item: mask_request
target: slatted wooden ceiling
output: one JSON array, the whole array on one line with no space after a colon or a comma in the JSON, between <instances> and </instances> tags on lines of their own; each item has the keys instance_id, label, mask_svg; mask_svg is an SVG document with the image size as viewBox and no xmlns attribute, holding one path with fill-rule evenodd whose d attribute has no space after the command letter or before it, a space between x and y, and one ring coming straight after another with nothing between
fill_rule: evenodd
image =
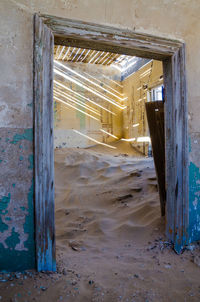
<instances>
[{"instance_id":1,"label":"slatted wooden ceiling","mask_svg":"<svg viewBox=\"0 0 200 302\"><path fill-rule=\"evenodd\" d=\"M59 60L71 62L78 62L96 64L106 65L108 66L115 63L121 65L129 60L130 60L134 57L124 55L107 52L88 49L77 48L64 46L56 45L55 44L54 51L54 59Z\"/></svg>"}]
</instances>

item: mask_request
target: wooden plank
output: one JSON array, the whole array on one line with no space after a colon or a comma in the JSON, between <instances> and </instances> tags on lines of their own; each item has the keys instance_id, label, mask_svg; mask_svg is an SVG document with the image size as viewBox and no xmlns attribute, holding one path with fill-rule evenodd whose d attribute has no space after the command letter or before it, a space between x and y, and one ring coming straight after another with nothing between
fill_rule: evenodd
<instances>
[{"instance_id":1,"label":"wooden plank","mask_svg":"<svg viewBox=\"0 0 200 302\"><path fill-rule=\"evenodd\" d=\"M92 23L88 23L46 15L41 15L44 21L55 35L55 43L61 45L67 45L90 49L103 50L121 54L125 53L128 55L136 55L136 56L160 60L166 59L166 57L174 54L182 44L180 41L163 38L134 32L133 31L117 29L112 27L99 25Z\"/></svg>"},{"instance_id":2,"label":"wooden plank","mask_svg":"<svg viewBox=\"0 0 200 302\"><path fill-rule=\"evenodd\" d=\"M176 177L175 184L176 182L175 193L175 223L176 237L174 241L175 249L178 252L180 252L181 247L188 244L188 235L187 233L188 229L189 215L189 211L188 198L189 200L188 185L187 187L187 191L185 187L188 182L188 173L186 172L188 168L188 152L187 121L184 117L187 111L187 105L185 101L186 96L185 69L185 54L184 47L178 51L174 57L173 63L174 65L174 79L175 77L174 86L174 93L176 100L174 108L175 108L175 120L176 142L176 150L175 154L176 158Z\"/></svg>"},{"instance_id":3,"label":"wooden plank","mask_svg":"<svg viewBox=\"0 0 200 302\"><path fill-rule=\"evenodd\" d=\"M54 160L53 137L53 55L54 41L52 32L43 22L41 18L36 15L34 19L34 92L34 113L35 117L34 134L34 140L35 156L34 160L35 166L35 233L36 247L37 269L39 271L53 271L56 269L55 260L55 240L54 217Z\"/></svg>"},{"instance_id":4,"label":"wooden plank","mask_svg":"<svg viewBox=\"0 0 200 302\"><path fill-rule=\"evenodd\" d=\"M175 237L174 220L175 222L174 213L174 205L175 197L174 199L175 185L175 137L173 131L175 127L175 122L173 106L174 98L173 82L174 80L172 76L173 73L172 68L172 58L168 58L170 59L163 61L164 80L165 94L165 126L165 153L166 161L165 159L166 187L166 222L167 220L166 228L166 232L167 238L173 242Z\"/></svg>"},{"instance_id":5,"label":"wooden plank","mask_svg":"<svg viewBox=\"0 0 200 302\"><path fill-rule=\"evenodd\" d=\"M182 111L181 120L178 122L181 124L182 134L182 148L181 146L182 154L182 170L180 173L183 179L181 193L182 191L182 199L180 203L182 214L179 215L179 220L177 224L179 229L180 219L182 219L182 234L180 234L182 239L181 246L185 246L189 244L189 236L188 232L189 224L189 155L188 157L189 151L188 125L188 113L187 92L186 69L186 62L185 45L184 43L180 49L179 47L179 65L176 67L180 69L180 88L179 86L180 94L180 98L179 105Z\"/></svg>"},{"instance_id":6,"label":"wooden plank","mask_svg":"<svg viewBox=\"0 0 200 302\"><path fill-rule=\"evenodd\" d=\"M164 119L164 102L160 101L156 101L154 102L149 102L145 103L145 105L147 116L152 145L153 154L156 172L160 198L161 211L161 215L164 216L165 214L166 193L165 182L165 142Z\"/></svg>"},{"instance_id":7,"label":"wooden plank","mask_svg":"<svg viewBox=\"0 0 200 302\"><path fill-rule=\"evenodd\" d=\"M185 60L185 46L184 45L168 60L163 62L164 72L164 82L166 94L165 126L166 140L166 187L167 191L166 212L167 220L166 231L167 237L175 244L173 245L178 254L184 246L188 244L189 207L189 203L188 188L189 184L188 177L188 141L187 118L187 103L186 98L187 94L186 85Z\"/></svg>"}]
</instances>

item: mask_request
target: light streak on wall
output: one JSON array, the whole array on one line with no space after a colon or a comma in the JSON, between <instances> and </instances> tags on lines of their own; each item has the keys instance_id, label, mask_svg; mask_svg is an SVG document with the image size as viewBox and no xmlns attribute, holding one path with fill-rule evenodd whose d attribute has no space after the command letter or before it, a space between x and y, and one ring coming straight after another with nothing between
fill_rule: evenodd
<instances>
[{"instance_id":1,"label":"light streak on wall","mask_svg":"<svg viewBox=\"0 0 200 302\"><path fill-rule=\"evenodd\" d=\"M139 75L144 75L146 73L150 72L152 68L150 68L148 69L141 74Z\"/></svg>"},{"instance_id":2,"label":"light streak on wall","mask_svg":"<svg viewBox=\"0 0 200 302\"><path fill-rule=\"evenodd\" d=\"M77 130L73 129L73 131L79 134L92 141L96 143L110 148L115 149L116 149L116 147L103 143L96 140L82 133Z\"/></svg>"},{"instance_id":3,"label":"light streak on wall","mask_svg":"<svg viewBox=\"0 0 200 302\"><path fill-rule=\"evenodd\" d=\"M137 138L137 142L151 142L150 137L146 136L142 137L139 137Z\"/></svg>"},{"instance_id":4,"label":"light streak on wall","mask_svg":"<svg viewBox=\"0 0 200 302\"><path fill-rule=\"evenodd\" d=\"M127 106L122 106L116 103L107 97L106 97L95 90L83 84L77 80L69 76L62 71L60 71L56 68L54 68L54 73L55 73L63 77L69 81L74 83L78 85L84 89L87 90L92 93L103 99L108 102L117 107L120 109L125 109L126 107Z\"/></svg>"},{"instance_id":5,"label":"light streak on wall","mask_svg":"<svg viewBox=\"0 0 200 302\"><path fill-rule=\"evenodd\" d=\"M131 142L136 140L136 138L131 138L127 139L123 138L120 140L124 141Z\"/></svg>"},{"instance_id":6,"label":"light streak on wall","mask_svg":"<svg viewBox=\"0 0 200 302\"><path fill-rule=\"evenodd\" d=\"M83 114L88 116L100 122L100 120L93 116L85 112L80 109L79 109L76 107L70 104L55 96L54 95L54 99L55 99L60 102L66 105L67 106L68 106L82 113Z\"/></svg>"},{"instance_id":7,"label":"light streak on wall","mask_svg":"<svg viewBox=\"0 0 200 302\"><path fill-rule=\"evenodd\" d=\"M144 72L142 74L141 73L139 77L142 78L150 74L152 69L153 68L150 68Z\"/></svg>"},{"instance_id":8,"label":"light streak on wall","mask_svg":"<svg viewBox=\"0 0 200 302\"><path fill-rule=\"evenodd\" d=\"M122 98L111 92L107 89L102 87L101 85L97 84L94 82L83 76L79 73L75 71L69 67L66 66L59 62L54 61L55 63L59 65L63 68L67 70L76 75L82 79L97 87L102 90L105 91L115 97L121 101L123 101L127 99L127 97L123 98Z\"/></svg>"},{"instance_id":9,"label":"light streak on wall","mask_svg":"<svg viewBox=\"0 0 200 302\"><path fill-rule=\"evenodd\" d=\"M77 104L82 107L92 112L97 115L101 116L100 114L96 112L92 109L88 108L87 105L84 104L79 101L75 100L73 97L69 96L66 94L62 92L54 90L54 93L56 93L70 101Z\"/></svg>"},{"instance_id":10,"label":"light streak on wall","mask_svg":"<svg viewBox=\"0 0 200 302\"><path fill-rule=\"evenodd\" d=\"M144 137L138 137L137 139L135 138L131 138L127 139L123 138L120 140L130 142L136 141L139 142L150 142L150 140L151 142L150 137L146 136Z\"/></svg>"},{"instance_id":11,"label":"light streak on wall","mask_svg":"<svg viewBox=\"0 0 200 302\"><path fill-rule=\"evenodd\" d=\"M114 135L102 129L100 129L100 131L114 138L118 139L119 138Z\"/></svg>"},{"instance_id":12,"label":"light streak on wall","mask_svg":"<svg viewBox=\"0 0 200 302\"><path fill-rule=\"evenodd\" d=\"M120 87L123 88L123 86L117 82L113 80L106 76L107 75L102 74L102 76L115 84Z\"/></svg>"},{"instance_id":13,"label":"light streak on wall","mask_svg":"<svg viewBox=\"0 0 200 302\"><path fill-rule=\"evenodd\" d=\"M139 126L139 123L135 123L137 124L133 124L133 127L135 127Z\"/></svg>"},{"instance_id":14,"label":"light streak on wall","mask_svg":"<svg viewBox=\"0 0 200 302\"><path fill-rule=\"evenodd\" d=\"M74 91L66 86L55 80L54 79L54 83L57 85L58 85L66 90L67 90L78 96L83 99L84 99L93 104L110 113L113 115L117 115L108 109L95 102L88 98L82 95L75 91Z\"/></svg>"},{"instance_id":15,"label":"light streak on wall","mask_svg":"<svg viewBox=\"0 0 200 302\"><path fill-rule=\"evenodd\" d=\"M69 97L75 100L76 101L80 102L89 109L93 110L95 113L96 114L100 116L101 116L101 115L98 110L93 107L89 106L91 105L86 104L86 101L81 100L75 97L73 92L68 93L68 94L66 93L61 89L57 87L54 87L54 92L55 90L67 96L68 97ZM72 96L71 93L73 94Z\"/></svg>"},{"instance_id":16,"label":"light streak on wall","mask_svg":"<svg viewBox=\"0 0 200 302\"><path fill-rule=\"evenodd\" d=\"M122 94L116 90L114 89L110 86L104 82L103 82L91 75L86 72L83 72L83 74L85 74L91 78L92 78L98 82L101 83L103 83L103 85L108 87L108 88L116 93L117 93L122 96L124 96L124 94Z\"/></svg>"}]
</instances>

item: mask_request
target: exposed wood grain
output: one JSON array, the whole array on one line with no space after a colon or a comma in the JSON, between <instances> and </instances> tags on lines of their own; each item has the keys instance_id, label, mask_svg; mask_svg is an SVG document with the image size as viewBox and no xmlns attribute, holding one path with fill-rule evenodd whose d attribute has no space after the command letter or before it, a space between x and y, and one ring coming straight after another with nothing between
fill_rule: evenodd
<instances>
[{"instance_id":1,"label":"exposed wood grain","mask_svg":"<svg viewBox=\"0 0 200 302\"><path fill-rule=\"evenodd\" d=\"M56 16L41 15L44 21L55 35L55 43L61 45L67 45L100 50L104 49L106 51L120 53L125 53L128 55L134 55L147 58L164 60L168 56L173 55L178 50L182 43L179 41L156 37L149 35L142 34L127 30L118 29L111 27L67 19L55 17Z\"/></svg>"},{"instance_id":2,"label":"exposed wood grain","mask_svg":"<svg viewBox=\"0 0 200 302\"><path fill-rule=\"evenodd\" d=\"M53 51L54 43L53 36L50 29L43 23L42 19L36 15L34 21L34 106L35 116L34 137L35 159L35 229L36 249L37 267L38 271L55 271L55 247L54 210L54 163L53 132Z\"/></svg>"},{"instance_id":3,"label":"exposed wood grain","mask_svg":"<svg viewBox=\"0 0 200 302\"><path fill-rule=\"evenodd\" d=\"M150 134L151 138L153 154L156 172L160 198L161 211L161 215L164 216L165 214L166 191L165 184L165 142L164 119L164 102L160 101L155 101L153 102L149 102L145 103L146 111Z\"/></svg>"},{"instance_id":4,"label":"exposed wood grain","mask_svg":"<svg viewBox=\"0 0 200 302\"><path fill-rule=\"evenodd\" d=\"M184 246L188 244L189 207L189 203L188 188L189 184L188 179L188 141L187 118L187 99L185 63L185 48L184 43L177 52L168 61L164 61L164 82L166 93L165 127L166 137L166 185L167 193L166 212L167 220L166 231L168 238L170 238L174 244L175 250L179 253Z\"/></svg>"},{"instance_id":5,"label":"exposed wood grain","mask_svg":"<svg viewBox=\"0 0 200 302\"><path fill-rule=\"evenodd\" d=\"M168 58L170 59L163 61L164 80L165 94L165 103L166 101L165 110L165 149L166 159L165 163L166 183L166 233L168 238L173 242L175 237L174 220L175 220L174 216L175 188L175 167L176 163L175 158L175 140L174 131L175 127L174 106L174 101L175 99L173 95L174 90L173 87L173 82L174 80L172 76L173 72L172 67L172 58Z\"/></svg>"}]
</instances>

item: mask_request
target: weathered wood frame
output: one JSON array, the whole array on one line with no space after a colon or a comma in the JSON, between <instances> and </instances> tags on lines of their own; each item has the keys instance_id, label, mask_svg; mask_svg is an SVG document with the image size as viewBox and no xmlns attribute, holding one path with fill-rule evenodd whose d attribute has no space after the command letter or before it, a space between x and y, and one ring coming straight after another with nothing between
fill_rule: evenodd
<instances>
[{"instance_id":1,"label":"weathered wood frame","mask_svg":"<svg viewBox=\"0 0 200 302\"><path fill-rule=\"evenodd\" d=\"M144 57L163 61L164 73L164 83L166 92L165 117L166 184L167 197L166 206L166 234L168 238L174 245L175 250L179 253L188 241L188 184L188 142L187 119L187 105L185 59L185 44L179 41L137 33L133 31L123 30L111 27L82 22L46 15L34 15L34 111L35 175L35 227L37 270L55 270L55 251L54 202L53 134L53 44L57 44L88 48Z\"/></svg>"}]
</instances>

